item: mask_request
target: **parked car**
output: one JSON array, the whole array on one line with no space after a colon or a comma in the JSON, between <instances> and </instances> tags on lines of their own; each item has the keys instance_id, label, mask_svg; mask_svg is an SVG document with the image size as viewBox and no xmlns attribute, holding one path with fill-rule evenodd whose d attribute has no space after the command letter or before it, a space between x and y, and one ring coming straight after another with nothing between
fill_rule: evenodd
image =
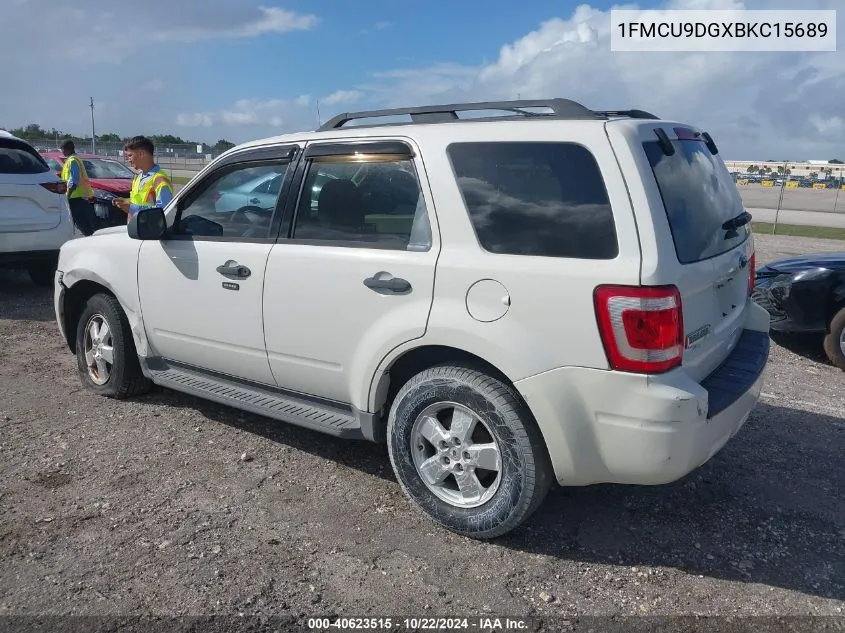
<instances>
[{"instance_id":1,"label":"parked car","mask_svg":"<svg viewBox=\"0 0 845 633\"><path fill-rule=\"evenodd\" d=\"M845 251L840 252L816 253L777 260L759 268L756 274L756 284L753 299L770 313L772 331L790 334L799 333L810 333L823 335L823 348L830 362L845 371Z\"/></svg>"},{"instance_id":2,"label":"parked car","mask_svg":"<svg viewBox=\"0 0 845 633\"><path fill-rule=\"evenodd\" d=\"M436 523L473 538L494 538L518 527L537 509L552 484L579 486L605 482L650 485L675 481L708 461L740 430L759 397L769 350L769 315L750 299L755 257L749 215L711 137L705 132L640 111L598 112L566 99L426 106L397 111L412 120L402 125L378 125L397 110L339 115L319 129L241 145L219 156L163 209L143 210L128 222L63 247L55 289L55 315L87 389L121 399L161 386L338 437L384 442L402 491ZM255 212L218 212L211 203L246 181L239 174L258 166L282 179L276 200ZM499 111L502 116L457 117L465 111Z\"/></svg>"},{"instance_id":3,"label":"parked car","mask_svg":"<svg viewBox=\"0 0 845 633\"><path fill-rule=\"evenodd\" d=\"M66 187L32 146L26 141L0 129L0 267L26 270L34 283L52 288L60 247L74 236L74 227L66 197Z\"/></svg>"},{"instance_id":4,"label":"parked car","mask_svg":"<svg viewBox=\"0 0 845 633\"><path fill-rule=\"evenodd\" d=\"M125 225L127 220L126 215L111 203L113 199L129 197L135 172L119 161L88 154L78 154L84 165L94 192L94 200L95 210L99 219L98 228L121 225ZM61 173L65 158L61 152L43 152L42 156L57 174Z\"/></svg>"}]
</instances>

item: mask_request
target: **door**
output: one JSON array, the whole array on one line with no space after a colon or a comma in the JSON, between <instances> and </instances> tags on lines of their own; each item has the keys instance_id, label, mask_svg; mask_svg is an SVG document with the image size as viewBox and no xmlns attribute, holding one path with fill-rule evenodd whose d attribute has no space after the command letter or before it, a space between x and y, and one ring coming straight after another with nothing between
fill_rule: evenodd
<instances>
[{"instance_id":1,"label":"door","mask_svg":"<svg viewBox=\"0 0 845 633\"><path fill-rule=\"evenodd\" d=\"M270 366L279 387L340 402L355 404L351 394L372 377L369 372L393 347L423 335L432 301L435 266L439 245L432 227L434 217L420 181L425 181L422 164L410 146L402 142L309 144L298 170L299 196L291 196L289 211L293 219L288 239L281 239L269 256L265 285L265 336Z\"/></svg>"},{"instance_id":2,"label":"door","mask_svg":"<svg viewBox=\"0 0 845 633\"><path fill-rule=\"evenodd\" d=\"M138 274L140 301L146 333L154 354L169 360L247 380L268 384L274 383L267 359L263 333L262 298L266 262L278 232L279 220L276 197L266 197L260 206L246 202L241 208L218 204L245 183L260 178L285 177L288 173L291 147L235 154L177 199L172 234L166 240L145 242L140 251Z\"/></svg>"}]
</instances>

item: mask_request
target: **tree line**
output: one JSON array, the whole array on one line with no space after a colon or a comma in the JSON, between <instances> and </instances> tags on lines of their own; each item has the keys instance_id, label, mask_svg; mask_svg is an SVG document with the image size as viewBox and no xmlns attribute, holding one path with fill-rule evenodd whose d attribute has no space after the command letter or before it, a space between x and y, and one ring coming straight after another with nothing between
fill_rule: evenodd
<instances>
[{"instance_id":1,"label":"tree line","mask_svg":"<svg viewBox=\"0 0 845 633\"><path fill-rule=\"evenodd\" d=\"M39 142L48 139L57 140L59 144L63 141L69 139L78 145L87 143L91 143L91 135L81 136L67 133L55 128L50 129L44 128L36 123L31 123L23 127L13 128L4 128L10 133L29 142ZM220 139L213 145L202 142L194 141L169 134L155 134L148 136L156 147L163 146L192 146L203 145L203 151L223 152L235 146L235 144L224 139ZM95 139L98 144L121 145L131 138L113 133L97 134Z\"/></svg>"}]
</instances>

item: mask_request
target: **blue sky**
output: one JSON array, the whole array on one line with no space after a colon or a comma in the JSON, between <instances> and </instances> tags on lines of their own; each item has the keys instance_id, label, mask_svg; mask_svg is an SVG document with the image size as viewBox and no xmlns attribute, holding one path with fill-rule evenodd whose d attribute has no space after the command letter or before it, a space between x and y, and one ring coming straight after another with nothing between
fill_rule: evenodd
<instances>
[{"instance_id":1,"label":"blue sky","mask_svg":"<svg viewBox=\"0 0 845 633\"><path fill-rule=\"evenodd\" d=\"M731 159L845 158L845 53L818 53L622 53L610 51L610 8L621 4L608 1L429 0L424 3L399 0L207 0L203 3L168 0L121 3L110 0L2 0L4 9L0 29L0 58L16 62L0 64L0 126L13 127L33 122L82 134L90 132L89 95L96 100L97 133L169 133L212 143L221 137L237 142L315 127L317 99L323 120L341 111L463 100L568 96L596 108L641 108L708 128ZM794 0L644 0L624 4L628 8L797 8ZM842 0L802 0L799 8L838 8Z\"/></svg>"}]
</instances>

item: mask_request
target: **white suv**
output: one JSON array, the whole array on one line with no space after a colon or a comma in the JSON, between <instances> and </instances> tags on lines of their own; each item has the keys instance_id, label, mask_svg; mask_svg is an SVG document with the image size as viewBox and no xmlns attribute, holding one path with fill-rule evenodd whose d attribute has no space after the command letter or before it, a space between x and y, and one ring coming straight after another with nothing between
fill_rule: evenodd
<instances>
[{"instance_id":1,"label":"white suv","mask_svg":"<svg viewBox=\"0 0 845 633\"><path fill-rule=\"evenodd\" d=\"M344 438L385 442L401 488L431 519L456 532L476 538L496 538L521 524L540 504L551 485L580 486L604 482L651 485L674 481L706 462L740 429L758 399L769 349L769 315L749 299L755 272L750 218L710 136L686 124L664 121L642 111L596 112L569 100L554 100L461 104L339 115L314 132L292 134L236 146L202 170L166 209L145 210L129 223L65 245L61 254L54 301L58 322L77 357L82 382L97 393L119 398L142 393L154 384ZM234 208L228 203L245 185L266 188ZM402 116L411 122L379 124L379 118Z\"/></svg>"},{"instance_id":2,"label":"white suv","mask_svg":"<svg viewBox=\"0 0 845 633\"><path fill-rule=\"evenodd\" d=\"M60 247L74 236L74 227L65 193L66 186L33 147L27 142L0 129L0 268L26 269L35 284L52 287Z\"/></svg>"}]
</instances>

